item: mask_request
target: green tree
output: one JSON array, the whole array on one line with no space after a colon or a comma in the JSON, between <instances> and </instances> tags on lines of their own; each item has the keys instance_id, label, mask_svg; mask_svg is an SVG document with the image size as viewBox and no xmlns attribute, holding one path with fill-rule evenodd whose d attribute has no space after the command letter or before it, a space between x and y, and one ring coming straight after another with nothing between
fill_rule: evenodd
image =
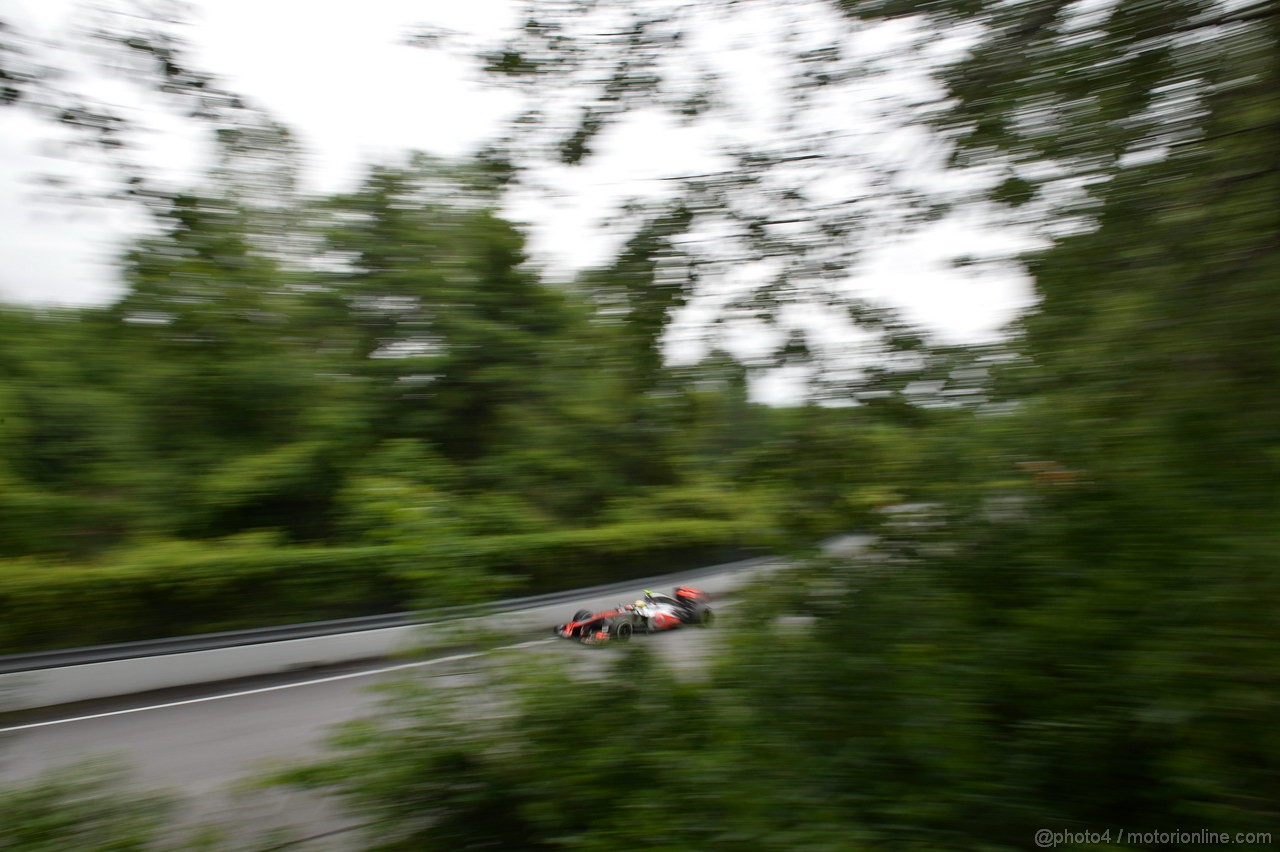
<instances>
[{"instance_id":1,"label":"green tree","mask_svg":"<svg viewBox=\"0 0 1280 852\"><path fill-rule=\"evenodd\" d=\"M665 362L664 335L676 312L687 303L694 291L697 275L689 257L672 240L690 226L691 212L677 207L645 222L607 267L587 273L578 284L596 305L599 320L617 329L621 356L629 366L628 374L637 391L650 390L660 376Z\"/></svg>"},{"instance_id":2,"label":"green tree","mask_svg":"<svg viewBox=\"0 0 1280 852\"><path fill-rule=\"evenodd\" d=\"M255 516L261 526L280 525L305 538L323 535L326 495L333 493L332 465L334 430L306 431L312 411L349 395L333 375L341 361L325 350L323 339L307 321L298 279L253 246L249 215L229 197L191 195L176 196L164 217L165 232L142 241L126 258L126 277L131 290L108 311L117 324L108 340L125 347L133 360L116 378L145 416L147 448L176 476L174 493L180 493L178 529L189 534L219 533L238 528Z\"/></svg>"},{"instance_id":3,"label":"green tree","mask_svg":"<svg viewBox=\"0 0 1280 852\"><path fill-rule=\"evenodd\" d=\"M328 236L328 248L343 270L330 277L324 298L335 312L331 320L354 330L361 374L375 381L380 404L377 429L382 436L426 438L456 459L477 459L494 439L502 407L520 400L547 356L543 340L554 334L564 321L561 297L524 269L523 239L512 225L494 214L495 197L482 181L462 170L451 170L424 157L415 157L404 167L375 167L355 194L331 201L334 225Z\"/></svg>"},{"instance_id":4,"label":"green tree","mask_svg":"<svg viewBox=\"0 0 1280 852\"><path fill-rule=\"evenodd\" d=\"M44 313L11 308L0 312L0 478L5 479L5 534L0 537L0 552L60 551L82 554L119 541L125 531L145 518L153 482L143 462L145 431L135 406L116 384L118 372L127 362L118 351L104 344L104 331L110 327L88 312L65 311Z\"/></svg>"}]
</instances>

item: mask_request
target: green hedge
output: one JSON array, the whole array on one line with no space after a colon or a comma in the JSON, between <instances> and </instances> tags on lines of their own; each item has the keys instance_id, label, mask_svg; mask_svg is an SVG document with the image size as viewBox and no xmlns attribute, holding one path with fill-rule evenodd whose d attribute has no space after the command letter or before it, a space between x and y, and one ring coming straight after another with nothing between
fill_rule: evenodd
<instances>
[{"instance_id":1,"label":"green hedge","mask_svg":"<svg viewBox=\"0 0 1280 852\"><path fill-rule=\"evenodd\" d=\"M754 533L733 522L697 519L622 523L601 527L544 533L469 539L451 554L441 554L441 560L458 559L461 563L480 567L493 574L520 578L522 589L530 593L548 592L678 571L732 559L759 542Z\"/></svg>"},{"instance_id":2,"label":"green hedge","mask_svg":"<svg viewBox=\"0 0 1280 852\"><path fill-rule=\"evenodd\" d=\"M35 559L0 560L0 653L74 647L473 602L511 594L531 594L679 570L737 555L752 537L739 526L723 521L690 520L619 524L600 528L536 534L444 540L421 548L396 545L356 547L279 547L250 539L225 542L170 542L119 552L104 564L68 566Z\"/></svg>"},{"instance_id":3,"label":"green hedge","mask_svg":"<svg viewBox=\"0 0 1280 852\"><path fill-rule=\"evenodd\" d=\"M395 563L385 548L289 548L176 554L165 564L153 559L88 566L61 566L20 559L0 563L0 653L98 644L392 611L412 594L407 582L387 568Z\"/></svg>"}]
</instances>

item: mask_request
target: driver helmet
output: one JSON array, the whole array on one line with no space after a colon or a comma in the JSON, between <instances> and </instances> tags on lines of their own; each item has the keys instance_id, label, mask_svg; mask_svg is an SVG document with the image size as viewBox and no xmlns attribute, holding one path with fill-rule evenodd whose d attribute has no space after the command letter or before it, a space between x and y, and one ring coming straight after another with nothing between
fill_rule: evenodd
<instances>
[{"instance_id":1,"label":"driver helmet","mask_svg":"<svg viewBox=\"0 0 1280 852\"><path fill-rule=\"evenodd\" d=\"M654 598L654 593L650 590L645 590L644 593L646 600L652 601Z\"/></svg>"}]
</instances>

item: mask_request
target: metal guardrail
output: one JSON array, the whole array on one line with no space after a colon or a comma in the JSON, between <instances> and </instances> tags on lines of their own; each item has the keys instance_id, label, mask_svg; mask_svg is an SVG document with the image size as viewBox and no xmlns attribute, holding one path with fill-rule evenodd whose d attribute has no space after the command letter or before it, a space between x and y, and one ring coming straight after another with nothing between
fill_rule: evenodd
<instances>
[{"instance_id":1,"label":"metal guardrail","mask_svg":"<svg viewBox=\"0 0 1280 852\"><path fill-rule=\"evenodd\" d=\"M70 649L33 652L0 656L0 674L4 674L191 652L216 650L234 647L434 623L483 615L572 602L585 597L597 597L675 582L693 581L712 574L751 569L775 559L769 555L734 562L586 588L514 598L474 605L447 607L420 612L404 612L167 638Z\"/></svg>"}]
</instances>

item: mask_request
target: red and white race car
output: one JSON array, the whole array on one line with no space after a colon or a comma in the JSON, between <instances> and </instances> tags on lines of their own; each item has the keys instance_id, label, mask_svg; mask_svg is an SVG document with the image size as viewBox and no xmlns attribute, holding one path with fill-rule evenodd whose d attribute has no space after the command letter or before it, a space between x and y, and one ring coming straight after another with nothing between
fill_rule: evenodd
<instances>
[{"instance_id":1,"label":"red and white race car","mask_svg":"<svg viewBox=\"0 0 1280 852\"><path fill-rule=\"evenodd\" d=\"M585 644L600 644L610 641L627 641L634 633L654 633L675 628L686 624L709 626L715 618L707 592L687 586L678 586L670 596L645 590L644 597L631 604L619 604L614 608L602 611L579 610L568 623L555 626L554 633L563 638L577 640Z\"/></svg>"}]
</instances>

